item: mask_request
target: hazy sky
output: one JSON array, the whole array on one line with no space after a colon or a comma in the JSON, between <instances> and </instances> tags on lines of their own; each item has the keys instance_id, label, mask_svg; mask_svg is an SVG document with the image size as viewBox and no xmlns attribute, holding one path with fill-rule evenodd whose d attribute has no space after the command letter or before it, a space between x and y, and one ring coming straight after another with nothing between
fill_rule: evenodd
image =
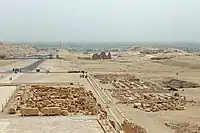
<instances>
[{"instance_id":1,"label":"hazy sky","mask_svg":"<svg viewBox=\"0 0 200 133\"><path fill-rule=\"evenodd\" d=\"M97 41L99 42L114 41L166 41L170 42L175 41L190 42L188 41L196 42L200 42L200 0L0 0L0 40L5 41L60 41L58 40L67 41L91 41L89 42Z\"/></svg>"}]
</instances>

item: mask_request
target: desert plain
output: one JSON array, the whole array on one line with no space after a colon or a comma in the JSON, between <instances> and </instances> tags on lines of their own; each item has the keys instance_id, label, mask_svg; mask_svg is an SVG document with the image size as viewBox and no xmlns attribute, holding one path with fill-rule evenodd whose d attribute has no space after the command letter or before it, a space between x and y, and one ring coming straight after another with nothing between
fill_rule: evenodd
<instances>
[{"instance_id":1,"label":"desert plain","mask_svg":"<svg viewBox=\"0 0 200 133\"><path fill-rule=\"evenodd\" d=\"M2 133L33 132L49 132L49 130L56 132L90 132L99 133L103 132L146 133L199 133L200 131L200 76L200 56L196 53L189 53L185 51L172 49L165 49L165 51L155 49L141 48L137 47L126 51L119 51L111 52L112 59L89 59L95 53L70 52L64 49L59 49L56 54L60 58L46 59L36 67L41 68L41 72L36 72L34 68L29 71L18 73L7 72L15 68L19 68L28 66L41 59L20 59L0 60L1 79L0 96L0 102L2 111L0 114L0 128ZM58 99L64 94L66 88L74 90L70 95L68 90L66 96L69 103L65 102L54 102L51 100L57 98L51 95L59 94ZM24 112L20 111L25 107L35 109L38 116L23 116ZM55 107L59 110L66 110L66 114L62 116L54 112L44 113L47 107ZM125 120L134 123L133 129L127 129L123 124ZM15 114L9 114L9 111L12 107L16 107ZM83 71L87 73L69 73L69 71ZM76 93L76 89L84 88L83 92ZM50 91L55 89L60 89L60 91ZM19 103L16 102L16 98L19 98ZM103 118L98 122L99 116ZM73 103L74 98L78 103ZM30 123L26 123L25 120L30 121ZM86 74L88 77L81 77ZM47 116L51 113L54 116ZM137 130L138 125L141 129ZM45 72L49 69L49 73ZM8 79L12 76L12 80ZM49 87L51 89L44 89ZM83 98L81 101L79 98ZM33 89L35 86L36 90ZM86 98L82 97L89 96Z\"/></svg>"}]
</instances>

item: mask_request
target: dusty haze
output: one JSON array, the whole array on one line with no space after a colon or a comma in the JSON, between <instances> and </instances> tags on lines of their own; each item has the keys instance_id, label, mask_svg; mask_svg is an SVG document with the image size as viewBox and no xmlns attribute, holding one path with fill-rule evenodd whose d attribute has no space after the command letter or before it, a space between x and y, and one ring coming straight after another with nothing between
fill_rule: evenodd
<instances>
[{"instance_id":1,"label":"dusty haze","mask_svg":"<svg viewBox=\"0 0 200 133\"><path fill-rule=\"evenodd\" d=\"M176 41L187 42L200 42L199 36L200 20L200 9L198 9L200 1L196 0L170 0L166 1L156 0L108 0L78 0L74 1L70 0L33 0L35 1L19 0L15 1L11 0L0 0L0 6L1 4L0 13L1 18L0 25L0 40L5 41L56 41L60 40L67 41L77 41L81 42L94 41L98 42L113 41L159 41L172 42Z\"/></svg>"}]
</instances>

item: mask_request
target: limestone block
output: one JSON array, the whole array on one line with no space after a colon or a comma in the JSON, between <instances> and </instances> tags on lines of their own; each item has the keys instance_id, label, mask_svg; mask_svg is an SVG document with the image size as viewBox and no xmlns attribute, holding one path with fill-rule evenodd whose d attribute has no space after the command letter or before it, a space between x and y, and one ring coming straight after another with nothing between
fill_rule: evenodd
<instances>
[{"instance_id":1,"label":"limestone block","mask_svg":"<svg viewBox=\"0 0 200 133\"><path fill-rule=\"evenodd\" d=\"M60 113L60 115L67 116L68 115L68 111L66 110L61 110Z\"/></svg>"},{"instance_id":2,"label":"limestone block","mask_svg":"<svg viewBox=\"0 0 200 133\"><path fill-rule=\"evenodd\" d=\"M8 113L11 114L15 114L17 109L17 106L11 106Z\"/></svg>"},{"instance_id":3,"label":"limestone block","mask_svg":"<svg viewBox=\"0 0 200 133\"><path fill-rule=\"evenodd\" d=\"M22 116L38 116L39 112L38 108L21 108L20 112Z\"/></svg>"},{"instance_id":4,"label":"limestone block","mask_svg":"<svg viewBox=\"0 0 200 133\"><path fill-rule=\"evenodd\" d=\"M41 112L44 114L42 115L52 116L56 115L60 115L61 110L60 107L47 107L43 108Z\"/></svg>"}]
</instances>

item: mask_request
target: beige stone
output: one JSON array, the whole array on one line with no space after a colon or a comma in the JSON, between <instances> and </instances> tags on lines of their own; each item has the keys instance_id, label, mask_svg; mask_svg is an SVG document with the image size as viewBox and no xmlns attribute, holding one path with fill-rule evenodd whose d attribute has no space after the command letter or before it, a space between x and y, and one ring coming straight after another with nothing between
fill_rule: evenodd
<instances>
[{"instance_id":1,"label":"beige stone","mask_svg":"<svg viewBox=\"0 0 200 133\"><path fill-rule=\"evenodd\" d=\"M60 113L60 115L67 116L68 115L68 111L66 110L61 110Z\"/></svg>"},{"instance_id":2,"label":"beige stone","mask_svg":"<svg viewBox=\"0 0 200 133\"><path fill-rule=\"evenodd\" d=\"M15 114L16 112L17 107L11 107L9 110L9 114Z\"/></svg>"},{"instance_id":3,"label":"beige stone","mask_svg":"<svg viewBox=\"0 0 200 133\"><path fill-rule=\"evenodd\" d=\"M35 116L39 115L39 111L38 108L21 108L20 112L22 116Z\"/></svg>"},{"instance_id":4,"label":"beige stone","mask_svg":"<svg viewBox=\"0 0 200 133\"><path fill-rule=\"evenodd\" d=\"M42 115L52 116L56 115L60 115L61 111L60 107L46 107L44 108L40 111L44 114Z\"/></svg>"}]
</instances>

